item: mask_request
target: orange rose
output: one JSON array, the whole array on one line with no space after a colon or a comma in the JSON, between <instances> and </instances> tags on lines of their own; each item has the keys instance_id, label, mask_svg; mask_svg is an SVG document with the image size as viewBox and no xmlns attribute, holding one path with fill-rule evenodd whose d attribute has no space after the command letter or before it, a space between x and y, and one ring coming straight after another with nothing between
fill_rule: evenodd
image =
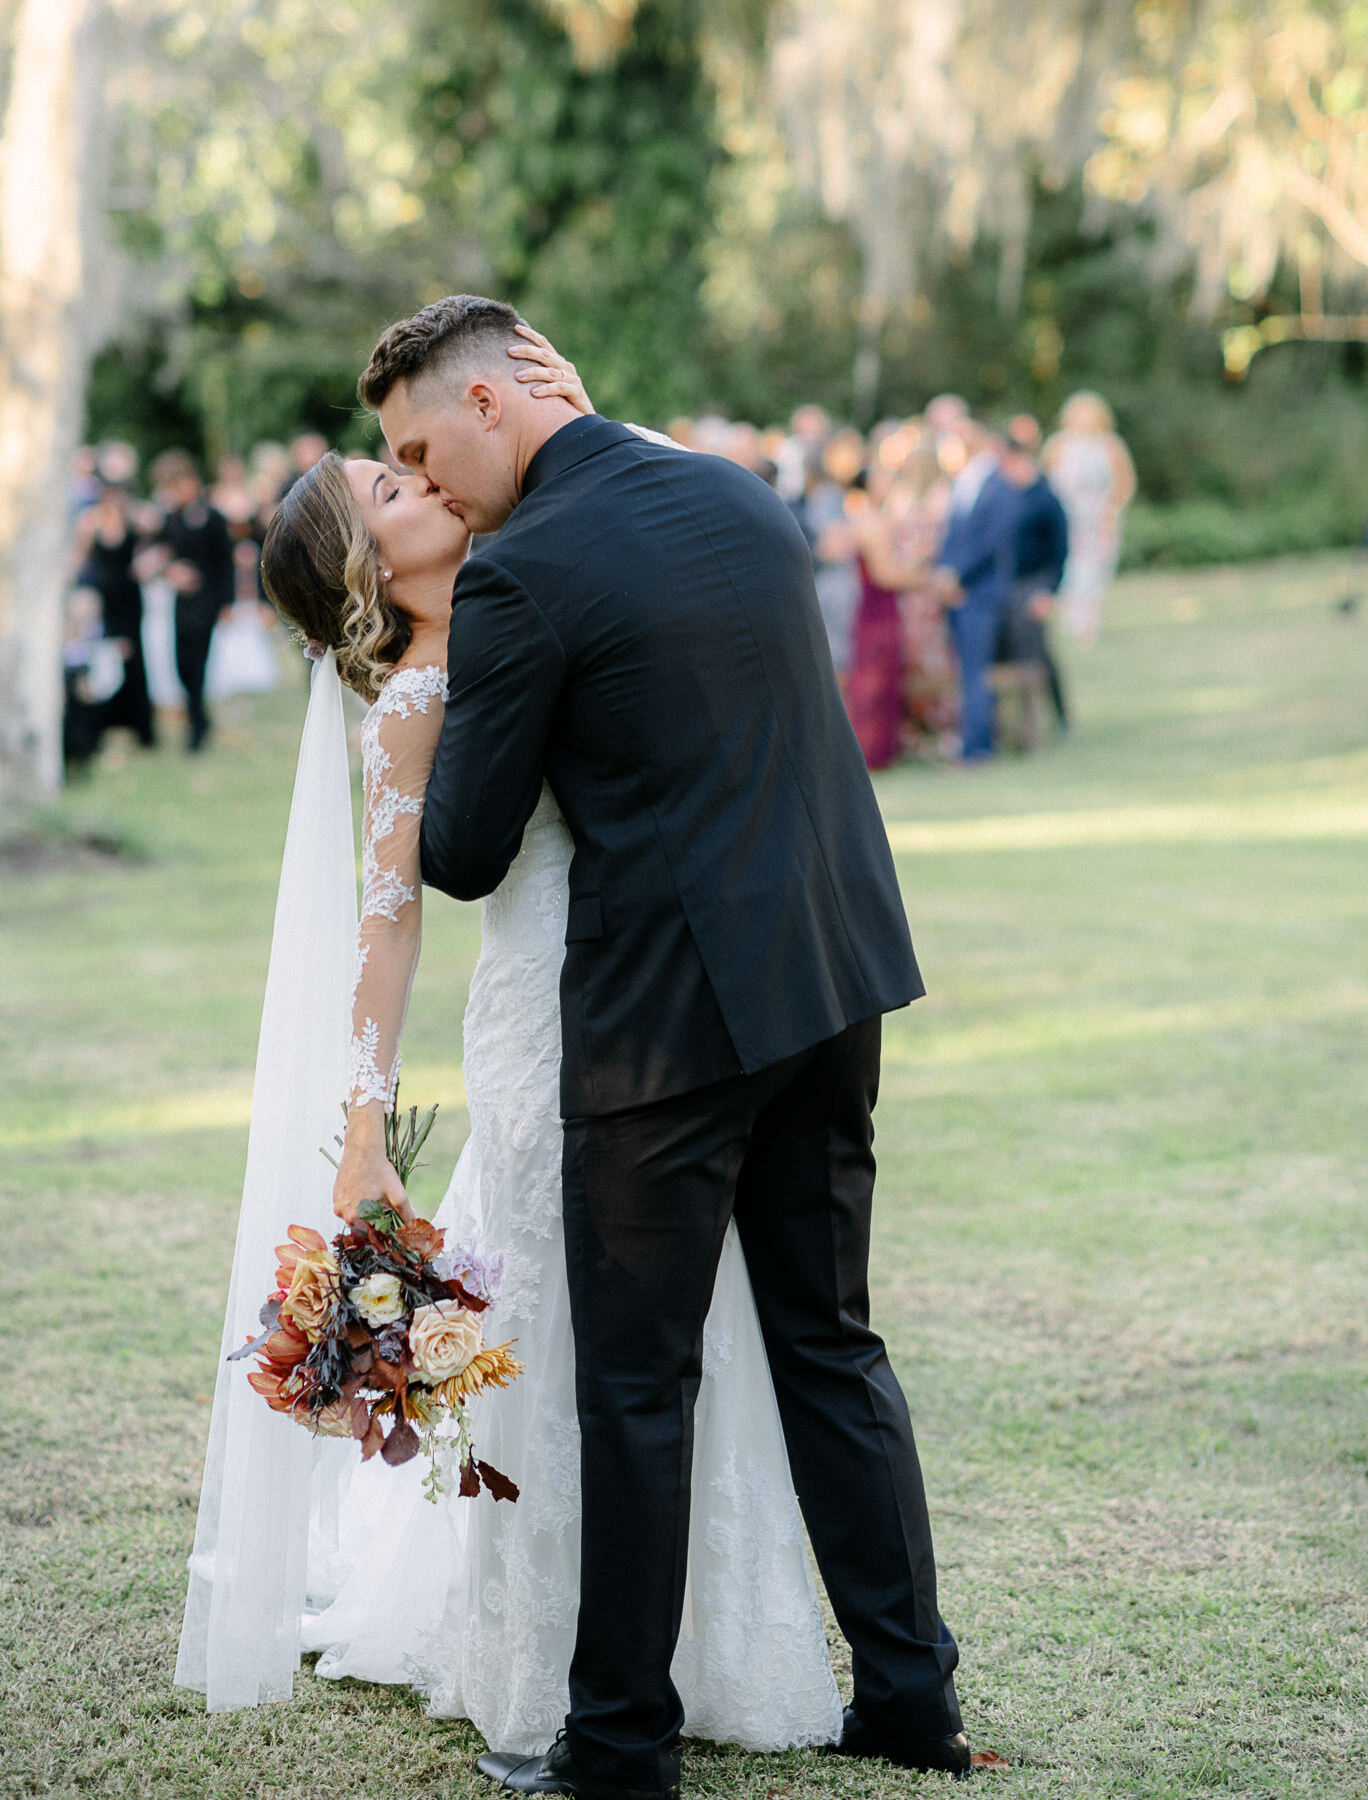
<instances>
[{"instance_id":1,"label":"orange rose","mask_svg":"<svg viewBox=\"0 0 1368 1800\"><path fill-rule=\"evenodd\" d=\"M276 1272L277 1288L288 1291L293 1270L302 1256L324 1252L328 1246L322 1236L315 1230L297 1225L287 1227L289 1242L276 1246L278 1265Z\"/></svg>"},{"instance_id":2,"label":"orange rose","mask_svg":"<svg viewBox=\"0 0 1368 1800\"><path fill-rule=\"evenodd\" d=\"M291 1273L287 1295L281 1307L281 1316L292 1320L311 1342L319 1340L338 1289L339 1267L330 1251L325 1247L319 1250L311 1250L297 1260Z\"/></svg>"}]
</instances>

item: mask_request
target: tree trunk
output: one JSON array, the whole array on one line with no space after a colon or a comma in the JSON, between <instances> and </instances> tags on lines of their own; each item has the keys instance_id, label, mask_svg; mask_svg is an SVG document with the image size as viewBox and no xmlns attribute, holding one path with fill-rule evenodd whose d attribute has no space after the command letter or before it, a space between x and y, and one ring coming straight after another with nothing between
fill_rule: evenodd
<instances>
[{"instance_id":1,"label":"tree trunk","mask_svg":"<svg viewBox=\"0 0 1368 1800\"><path fill-rule=\"evenodd\" d=\"M5 120L0 178L0 825L11 824L34 800L60 785L62 697L61 658L63 598L70 523L69 472L83 422L83 397L92 340L86 290L91 274L89 248L99 206L94 159L101 92L99 46L102 0L22 0L14 26L9 102Z\"/></svg>"}]
</instances>

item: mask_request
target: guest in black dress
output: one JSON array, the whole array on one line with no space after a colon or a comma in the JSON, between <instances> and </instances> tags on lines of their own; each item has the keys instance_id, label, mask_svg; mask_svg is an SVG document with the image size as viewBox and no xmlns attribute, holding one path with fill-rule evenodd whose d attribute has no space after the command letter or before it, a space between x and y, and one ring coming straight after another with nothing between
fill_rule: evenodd
<instances>
[{"instance_id":1,"label":"guest in black dress","mask_svg":"<svg viewBox=\"0 0 1368 1800\"><path fill-rule=\"evenodd\" d=\"M76 585L99 594L104 638L118 641L123 646L125 671L122 687L107 703L102 718L102 728L121 726L131 730L145 748L155 745L155 732L142 641L143 596L133 565L140 544L125 486L100 477L96 501L79 516L77 535L79 562Z\"/></svg>"}]
</instances>

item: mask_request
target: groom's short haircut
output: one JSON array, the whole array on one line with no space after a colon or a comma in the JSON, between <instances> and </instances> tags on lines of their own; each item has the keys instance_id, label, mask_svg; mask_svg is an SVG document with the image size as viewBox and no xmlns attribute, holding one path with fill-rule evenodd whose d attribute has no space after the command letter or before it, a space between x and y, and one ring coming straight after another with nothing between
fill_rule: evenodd
<instances>
[{"instance_id":1,"label":"groom's short haircut","mask_svg":"<svg viewBox=\"0 0 1368 1800\"><path fill-rule=\"evenodd\" d=\"M481 364L500 369L503 365L497 361L515 338L514 328L524 321L512 305L479 296L462 294L444 297L389 327L382 336L358 382L358 395L364 406L377 411L398 382L451 371L476 372Z\"/></svg>"}]
</instances>

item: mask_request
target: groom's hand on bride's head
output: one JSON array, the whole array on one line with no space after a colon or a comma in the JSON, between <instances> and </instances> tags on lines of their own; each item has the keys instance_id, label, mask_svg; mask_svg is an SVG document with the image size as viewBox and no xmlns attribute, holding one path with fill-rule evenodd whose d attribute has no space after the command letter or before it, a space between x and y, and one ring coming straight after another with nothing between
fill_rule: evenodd
<instances>
[{"instance_id":1,"label":"groom's hand on bride's head","mask_svg":"<svg viewBox=\"0 0 1368 1800\"><path fill-rule=\"evenodd\" d=\"M526 365L518 369L515 378L519 383L530 384L532 398L562 398L583 414L593 414L594 408L575 366L557 352L545 337L526 324L520 324L514 329L526 342L509 347L508 355Z\"/></svg>"}]
</instances>

